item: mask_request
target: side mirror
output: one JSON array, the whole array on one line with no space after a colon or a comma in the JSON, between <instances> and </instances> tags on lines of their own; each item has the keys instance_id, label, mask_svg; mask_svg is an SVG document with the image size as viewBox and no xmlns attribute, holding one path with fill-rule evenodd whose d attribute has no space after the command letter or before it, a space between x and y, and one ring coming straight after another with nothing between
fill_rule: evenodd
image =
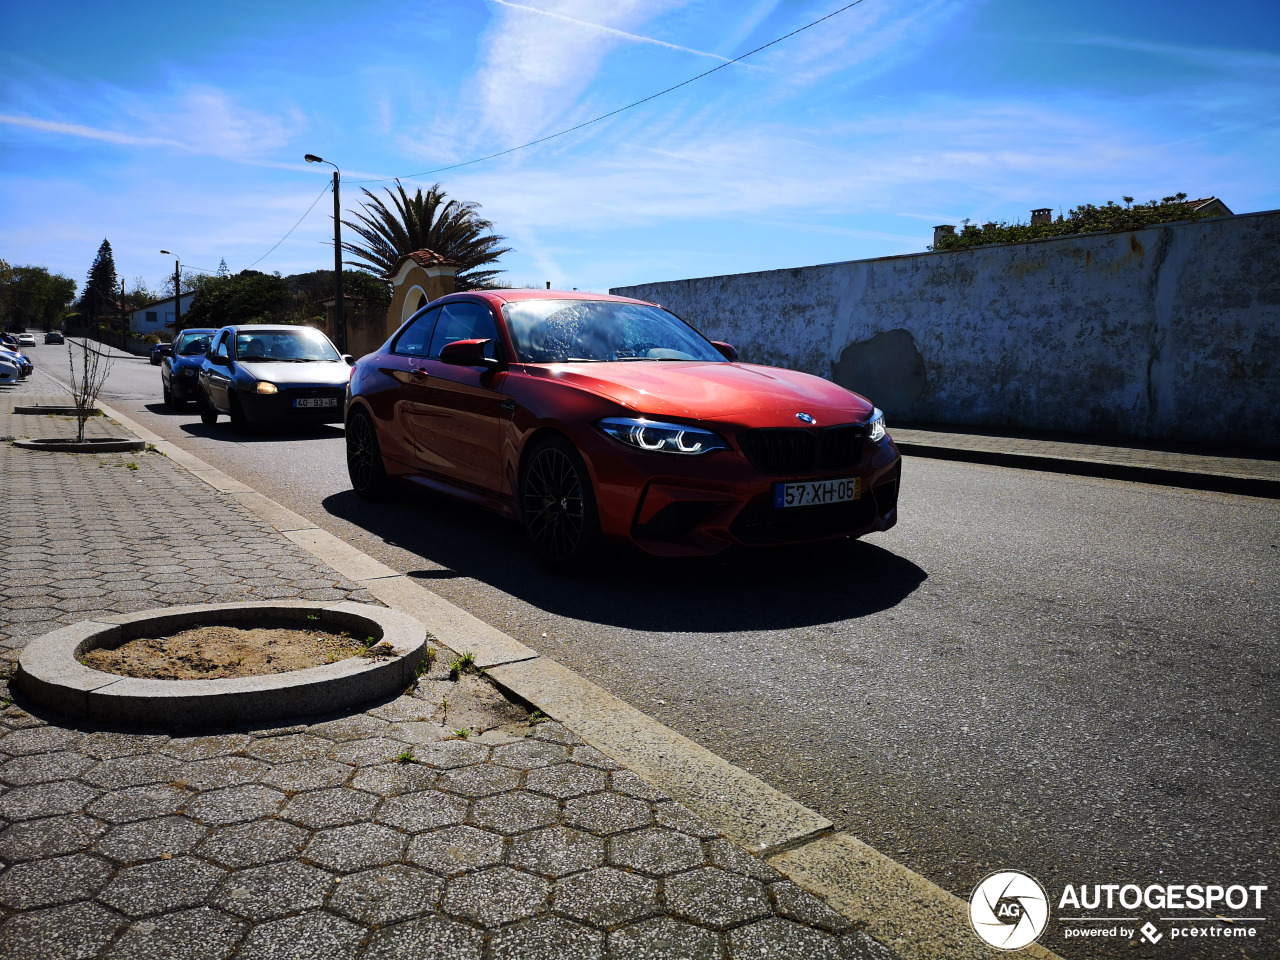
<instances>
[{"instance_id":1,"label":"side mirror","mask_svg":"<svg viewBox=\"0 0 1280 960\"><path fill-rule=\"evenodd\" d=\"M734 346L726 342L712 341L712 345L730 362L737 362L738 358L738 352Z\"/></svg>"},{"instance_id":2,"label":"side mirror","mask_svg":"<svg viewBox=\"0 0 1280 960\"><path fill-rule=\"evenodd\" d=\"M231 361L229 357L213 354L206 354L207 358L212 364L229 368L231 365Z\"/></svg>"},{"instance_id":3,"label":"side mirror","mask_svg":"<svg viewBox=\"0 0 1280 960\"><path fill-rule=\"evenodd\" d=\"M343 354L342 358L349 366L354 366L356 359L353 355L349 354Z\"/></svg>"},{"instance_id":4,"label":"side mirror","mask_svg":"<svg viewBox=\"0 0 1280 960\"><path fill-rule=\"evenodd\" d=\"M503 365L501 361L485 356L485 348L492 341L488 339L470 339L451 342L442 347L439 359L442 363L467 366L480 366L495 368Z\"/></svg>"}]
</instances>

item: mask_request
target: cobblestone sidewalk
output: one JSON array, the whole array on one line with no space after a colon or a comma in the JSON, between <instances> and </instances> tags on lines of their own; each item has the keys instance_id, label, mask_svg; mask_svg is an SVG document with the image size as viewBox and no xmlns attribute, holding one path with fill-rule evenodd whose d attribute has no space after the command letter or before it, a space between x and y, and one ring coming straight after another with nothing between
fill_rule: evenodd
<instances>
[{"instance_id":1,"label":"cobblestone sidewalk","mask_svg":"<svg viewBox=\"0 0 1280 960\"><path fill-rule=\"evenodd\" d=\"M534 724L478 678L452 686L439 665L419 688L358 714L321 718L277 728L228 731L142 731L79 726L5 699L0 723L0 955L20 960L43 958L537 958L890 958L894 955L679 805L554 722ZM189 603L276 598L369 600L367 595L159 454L81 455L25 451L1 445L0 488L10 522L0 528L0 645L10 662L30 638L93 614ZM470 739L450 739L451 727L480 715L497 724Z\"/></svg>"}]
</instances>

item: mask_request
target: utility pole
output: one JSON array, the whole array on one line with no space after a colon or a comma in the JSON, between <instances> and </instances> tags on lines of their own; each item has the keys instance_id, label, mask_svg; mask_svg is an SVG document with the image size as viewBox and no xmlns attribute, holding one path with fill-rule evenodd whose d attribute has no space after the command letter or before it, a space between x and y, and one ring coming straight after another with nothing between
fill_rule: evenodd
<instances>
[{"instance_id":1,"label":"utility pole","mask_svg":"<svg viewBox=\"0 0 1280 960\"><path fill-rule=\"evenodd\" d=\"M175 301L175 311L174 336L181 330L181 306L180 301L181 295L180 282L181 284L180 265L180 261L178 255L166 250L160 250L161 255L175 256L174 279Z\"/></svg>"},{"instance_id":2,"label":"utility pole","mask_svg":"<svg viewBox=\"0 0 1280 960\"><path fill-rule=\"evenodd\" d=\"M334 314L334 342L340 353L347 353L346 339L345 304L343 286L340 207L340 171L337 165L312 154L305 154L304 159L311 163L323 163L334 166L333 182L334 212L333 216L334 224L335 299Z\"/></svg>"}]
</instances>

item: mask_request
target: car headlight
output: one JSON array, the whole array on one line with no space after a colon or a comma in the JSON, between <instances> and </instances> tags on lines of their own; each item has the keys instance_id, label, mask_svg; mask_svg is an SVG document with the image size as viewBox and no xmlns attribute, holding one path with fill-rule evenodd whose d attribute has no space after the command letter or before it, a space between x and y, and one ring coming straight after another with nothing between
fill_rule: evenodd
<instances>
[{"instance_id":1,"label":"car headlight","mask_svg":"<svg viewBox=\"0 0 1280 960\"><path fill-rule=\"evenodd\" d=\"M278 389L276 385L269 382L263 381L257 383L256 390L257 394L270 395L278 394Z\"/></svg>"},{"instance_id":2,"label":"car headlight","mask_svg":"<svg viewBox=\"0 0 1280 960\"><path fill-rule=\"evenodd\" d=\"M883 439L887 436L883 412L878 408L874 408L871 420L868 425L868 433L869 439L873 442L877 442Z\"/></svg>"},{"instance_id":3,"label":"car headlight","mask_svg":"<svg viewBox=\"0 0 1280 960\"><path fill-rule=\"evenodd\" d=\"M729 445L723 438L711 431L682 424L651 421L641 418L607 418L598 422L598 427L609 436L633 448L650 452L666 452L691 455L701 454L718 449L728 449Z\"/></svg>"},{"instance_id":4,"label":"car headlight","mask_svg":"<svg viewBox=\"0 0 1280 960\"><path fill-rule=\"evenodd\" d=\"M184 367L181 371L182 376L190 377L194 377L198 372L197 368L191 367Z\"/></svg>"}]
</instances>

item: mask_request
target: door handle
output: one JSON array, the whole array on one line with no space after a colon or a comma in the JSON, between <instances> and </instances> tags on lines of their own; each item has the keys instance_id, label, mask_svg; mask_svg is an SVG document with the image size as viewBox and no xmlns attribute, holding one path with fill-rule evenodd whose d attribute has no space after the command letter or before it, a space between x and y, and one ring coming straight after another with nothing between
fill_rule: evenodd
<instances>
[{"instance_id":1,"label":"door handle","mask_svg":"<svg viewBox=\"0 0 1280 960\"><path fill-rule=\"evenodd\" d=\"M416 380L424 380L428 378L428 374L424 368L414 366L410 366L409 371L409 375Z\"/></svg>"}]
</instances>

